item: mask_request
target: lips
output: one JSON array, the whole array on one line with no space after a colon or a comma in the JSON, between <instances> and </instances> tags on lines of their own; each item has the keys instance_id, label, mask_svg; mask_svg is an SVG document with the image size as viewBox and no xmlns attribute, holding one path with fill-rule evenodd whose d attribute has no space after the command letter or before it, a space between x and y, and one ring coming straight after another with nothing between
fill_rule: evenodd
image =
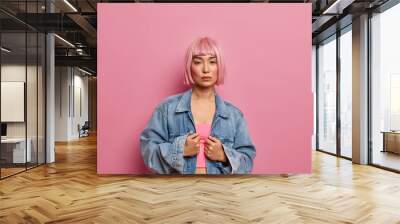
<instances>
[{"instance_id":1,"label":"lips","mask_svg":"<svg viewBox=\"0 0 400 224\"><path fill-rule=\"evenodd\" d=\"M205 80L210 80L212 78L210 77L203 77L200 79Z\"/></svg>"}]
</instances>

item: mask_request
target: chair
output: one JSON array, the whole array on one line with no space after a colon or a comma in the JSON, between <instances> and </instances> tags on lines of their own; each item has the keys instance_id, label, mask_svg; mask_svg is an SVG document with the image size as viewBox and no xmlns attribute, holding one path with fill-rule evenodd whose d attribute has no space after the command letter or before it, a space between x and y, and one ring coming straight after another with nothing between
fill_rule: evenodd
<instances>
[{"instance_id":1,"label":"chair","mask_svg":"<svg viewBox=\"0 0 400 224\"><path fill-rule=\"evenodd\" d=\"M87 137L89 134L90 124L89 126L89 121L85 121L85 122L80 128L80 125L78 124L79 138L82 137Z\"/></svg>"}]
</instances>

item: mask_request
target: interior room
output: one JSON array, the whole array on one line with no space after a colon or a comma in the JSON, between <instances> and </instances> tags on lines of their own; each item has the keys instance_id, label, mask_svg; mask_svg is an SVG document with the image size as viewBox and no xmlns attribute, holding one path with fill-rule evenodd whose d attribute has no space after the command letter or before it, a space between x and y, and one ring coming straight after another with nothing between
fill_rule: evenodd
<instances>
[{"instance_id":1,"label":"interior room","mask_svg":"<svg viewBox=\"0 0 400 224\"><path fill-rule=\"evenodd\" d=\"M394 0L189 0L0 0L0 119L1 133L0 156L0 223L336 223L400 223L400 53L400 1ZM218 37L225 51L220 55L215 42L187 42L200 32ZM195 121L200 114L210 119L208 134L201 134ZM227 61L225 86L216 86L224 69L221 55ZM256 100L247 98L250 91L259 93L261 97ZM219 93L199 96L199 83L203 83L203 93ZM185 79L189 84L185 94L181 93ZM204 163L201 168L196 161L201 155ZM269 19L251 20L257 14ZM303 72L287 72L295 68L304 68ZM157 42L149 43L157 38L163 45L161 51ZM247 35L256 29L261 35ZM210 114L191 113L196 110ZM306 57L296 57L302 51ZM220 172L224 175L215 175L211 171ZM168 76L180 71L179 76ZM136 111L146 111L137 116Z\"/></svg>"}]
</instances>

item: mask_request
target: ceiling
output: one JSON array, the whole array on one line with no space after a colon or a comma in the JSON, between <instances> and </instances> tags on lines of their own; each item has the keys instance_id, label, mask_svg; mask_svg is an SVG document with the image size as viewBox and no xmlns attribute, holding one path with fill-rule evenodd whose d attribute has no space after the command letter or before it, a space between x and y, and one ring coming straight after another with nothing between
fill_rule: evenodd
<instances>
[{"instance_id":1,"label":"ceiling","mask_svg":"<svg viewBox=\"0 0 400 224\"><path fill-rule=\"evenodd\" d=\"M363 12L376 8L388 0L272 0L252 0L248 1L238 0L217 0L219 1L208 0L194 1L148 0L47 0L48 4L46 9L46 0L0 0L0 19L1 29L3 33L2 40L3 45L7 42L8 46L13 48L23 54L25 41L24 34L26 29L30 32L55 32L59 37L55 38L56 50L56 65L80 66L96 74L97 24L97 3L106 2L121 3L134 2L155 2L159 3L184 2L214 2L236 3L251 2L256 3L260 2L281 3L312 3L312 21L313 43L316 43L331 35L336 32L337 27L344 27L351 23L352 17L358 15ZM36 47L35 43L28 43L27 53L33 52Z\"/></svg>"}]
</instances>

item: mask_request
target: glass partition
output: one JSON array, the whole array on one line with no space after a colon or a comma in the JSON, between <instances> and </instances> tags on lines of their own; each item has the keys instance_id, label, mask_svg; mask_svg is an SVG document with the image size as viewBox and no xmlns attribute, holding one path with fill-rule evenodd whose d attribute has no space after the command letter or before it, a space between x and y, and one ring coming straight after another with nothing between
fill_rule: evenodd
<instances>
[{"instance_id":1,"label":"glass partition","mask_svg":"<svg viewBox=\"0 0 400 224\"><path fill-rule=\"evenodd\" d=\"M26 49L26 32L6 33L1 33L1 45L2 49L1 56L1 107L0 105L2 133L0 148L1 152L1 175L4 177L20 172L26 169L26 162L31 162L31 151L27 150L26 133L26 92L27 88L26 83L27 68L26 63L27 54Z\"/></svg>"},{"instance_id":2,"label":"glass partition","mask_svg":"<svg viewBox=\"0 0 400 224\"><path fill-rule=\"evenodd\" d=\"M336 36L334 35L323 43L320 44L318 50L318 98L318 145L318 149L324 151L336 154Z\"/></svg>"},{"instance_id":3,"label":"glass partition","mask_svg":"<svg viewBox=\"0 0 400 224\"><path fill-rule=\"evenodd\" d=\"M1 95L0 100L1 141L0 148L0 177L1 179L39 165L45 163L45 61L46 57L45 46L46 42L44 34L32 26L17 19L22 18L29 13L43 13L45 9L44 6L45 1L0 1L0 7L7 11L0 11L0 45L1 49L0 64L0 91ZM38 17L32 16L33 19Z\"/></svg>"}]
</instances>

